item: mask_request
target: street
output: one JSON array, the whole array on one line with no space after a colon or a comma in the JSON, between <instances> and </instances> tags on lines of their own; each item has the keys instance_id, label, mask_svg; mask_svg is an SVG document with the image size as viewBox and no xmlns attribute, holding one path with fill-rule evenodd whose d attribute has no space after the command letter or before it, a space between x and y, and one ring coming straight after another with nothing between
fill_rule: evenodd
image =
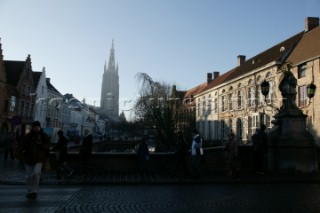
<instances>
[{"instance_id":1,"label":"street","mask_svg":"<svg viewBox=\"0 0 320 213\"><path fill-rule=\"evenodd\" d=\"M42 185L37 200L28 200L24 197L26 193L24 185L0 185L0 213L53 212L61 213L66 212L125 212L148 213L163 212L168 213L173 212L177 213L227 212L274 212L320 212L320 185L307 183L292 183L288 184L278 183L228 183L220 184L170 185L163 184L153 185L92 185L46 186Z\"/></svg>"}]
</instances>

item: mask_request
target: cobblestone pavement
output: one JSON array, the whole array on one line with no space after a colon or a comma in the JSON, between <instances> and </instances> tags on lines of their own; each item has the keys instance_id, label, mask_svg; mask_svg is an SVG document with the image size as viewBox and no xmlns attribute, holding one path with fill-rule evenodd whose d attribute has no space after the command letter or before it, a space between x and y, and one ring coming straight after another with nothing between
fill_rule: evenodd
<instances>
[{"instance_id":1,"label":"cobblestone pavement","mask_svg":"<svg viewBox=\"0 0 320 213\"><path fill-rule=\"evenodd\" d=\"M112 212L127 213L203 213L226 212L249 213L264 212L268 213L287 212L320 212L320 185L307 183L289 183L285 184L271 183L240 184L238 183L226 184L220 183L221 184L167 185L114 185L62 186L58 185L54 186L42 186L37 199L32 201L25 198L25 187L21 185L0 185L0 213L31 213L44 212L49 213L53 212L60 213L78 213L82 212L87 213L107 213Z\"/></svg>"},{"instance_id":2,"label":"cobblestone pavement","mask_svg":"<svg viewBox=\"0 0 320 213\"><path fill-rule=\"evenodd\" d=\"M55 176L55 172L52 170L48 171L44 171L41 178L41 184L67 185L106 184L169 184L190 184L201 183L205 184L212 183L261 183L259 182L278 183L297 182L320 183L320 173L313 174L285 173L270 173L263 175L259 175L248 172L241 172L237 175L232 177L226 177L223 172L207 172L203 174L203 176L195 178L191 176L181 175L171 175L170 173L138 172L126 172L94 171L94 173L88 174L83 174L75 173L69 178L65 178L59 181ZM8 161L6 162L0 161L0 183L5 184L25 184L25 171L24 166L19 163L19 161Z\"/></svg>"}]
</instances>

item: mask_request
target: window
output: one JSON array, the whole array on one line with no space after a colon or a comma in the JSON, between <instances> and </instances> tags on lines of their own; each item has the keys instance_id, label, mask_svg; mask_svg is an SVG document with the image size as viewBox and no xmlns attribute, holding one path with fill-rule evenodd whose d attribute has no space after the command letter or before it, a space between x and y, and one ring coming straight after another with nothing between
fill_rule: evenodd
<instances>
[{"instance_id":1,"label":"window","mask_svg":"<svg viewBox=\"0 0 320 213\"><path fill-rule=\"evenodd\" d=\"M254 87L250 87L248 93L248 106L250 107L254 106L255 98L255 94Z\"/></svg>"},{"instance_id":2,"label":"window","mask_svg":"<svg viewBox=\"0 0 320 213\"><path fill-rule=\"evenodd\" d=\"M26 85L24 83L22 86L22 94L26 95L27 91L26 93Z\"/></svg>"},{"instance_id":3,"label":"window","mask_svg":"<svg viewBox=\"0 0 320 213\"><path fill-rule=\"evenodd\" d=\"M253 116L249 117L249 121L248 123L249 129L248 127L249 131L249 136L251 137L256 131L256 129L260 127L259 115L251 115Z\"/></svg>"},{"instance_id":4,"label":"window","mask_svg":"<svg viewBox=\"0 0 320 213\"><path fill-rule=\"evenodd\" d=\"M306 76L306 69L307 67L305 63L298 66L298 79L302 78Z\"/></svg>"},{"instance_id":5,"label":"window","mask_svg":"<svg viewBox=\"0 0 320 213\"><path fill-rule=\"evenodd\" d=\"M226 101L226 96L225 95L221 97L223 98L221 99L222 101L222 110L223 112L227 110Z\"/></svg>"},{"instance_id":6,"label":"window","mask_svg":"<svg viewBox=\"0 0 320 213\"><path fill-rule=\"evenodd\" d=\"M228 127L229 129L228 133L229 135L232 131L233 133L233 123L232 119L229 119Z\"/></svg>"},{"instance_id":7,"label":"window","mask_svg":"<svg viewBox=\"0 0 320 213\"><path fill-rule=\"evenodd\" d=\"M15 96L11 96L10 100L10 104L9 109L12 113L13 112L15 111L16 101L16 97Z\"/></svg>"},{"instance_id":8,"label":"window","mask_svg":"<svg viewBox=\"0 0 320 213\"><path fill-rule=\"evenodd\" d=\"M208 108L207 109L209 114L211 114L212 109L211 105L212 107L212 101L209 97L208 102Z\"/></svg>"},{"instance_id":9,"label":"window","mask_svg":"<svg viewBox=\"0 0 320 213\"><path fill-rule=\"evenodd\" d=\"M269 87L269 92L266 98L266 102L269 104L273 103L272 102L272 97L273 89L272 91L273 87L273 82L272 81L268 81L270 86Z\"/></svg>"},{"instance_id":10,"label":"window","mask_svg":"<svg viewBox=\"0 0 320 213\"><path fill-rule=\"evenodd\" d=\"M237 130L236 131L238 138L241 138L242 140L242 133L243 129L242 125L242 121L239 117L237 120L237 125L236 126Z\"/></svg>"},{"instance_id":11,"label":"window","mask_svg":"<svg viewBox=\"0 0 320 213\"><path fill-rule=\"evenodd\" d=\"M31 87L29 86L27 87L27 91L26 95L30 96L31 94Z\"/></svg>"},{"instance_id":12,"label":"window","mask_svg":"<svg viewBox=\"0 0 320 213\"><path fill-rule=\"evenodd\" d=\"M238 98L237 96L238 101L237 99L238 103L238 109L241 109L242 107L243 98L243 94L242 90L239 90L238 93Z\"/></svg>"},{"instance_id":13,"label":"window","mask_svg":"<svg viewBox=\"0 0 320 213\"><path fill-rule=\"evenodd\" d=\"M258 92L258 96L257 99L258 97L257 103L258 105L262 105L263 101L263 96L261 91L261 87L259 85L258 89L257 94Z\"/></svg>"},{"instance_id":14,"label":"window","mask_svg":"<svg viewBox=\"0 0 320 213\"><path fill-rule=\"evenodd\" d=\"M232 93L228 95L228 96L229 110L233 110L233 94Z\"/></svg>"},{"instance_id":15,"label":"window","mask_svg":"<svg viewBox=\"0 0 320 213\"><path fill-rule=\"evenodd\" d=\"M299 91L298 97L299 95L298 99L299 97L298 105L299 107L303 107L307 106L307 98L306 89L306 85L304 85L299 87L298 88L298 93Z\"/></svg>"},{"instance_id":16,"label":"window","mask_svg":"<svg viewBox=\"0 0 320 213\"><path fill-rule=\"evenodd\" d=\"M216 97L214 100L214 112L217 113L218 107L218 100Z\"/></svg>"}]
</instances>

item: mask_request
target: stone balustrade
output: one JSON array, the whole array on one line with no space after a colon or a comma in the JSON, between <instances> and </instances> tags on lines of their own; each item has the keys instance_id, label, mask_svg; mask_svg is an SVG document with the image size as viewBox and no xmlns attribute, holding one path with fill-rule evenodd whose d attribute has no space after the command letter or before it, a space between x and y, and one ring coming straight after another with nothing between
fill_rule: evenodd
<instances>
[{"instance_id":1,"label":"stone balustrade","mask_svg":"<svg viewBox=\"0 0 320 213\"><path fill-rule=\"evenodd\" d=\"M135 171L139 168L137 160L137 154L133 152L131 153L109 153L93 152L90 165L94 171L98 171L102 170L107 171ZM223 150L223 146L218 147L208 148L204 149L204 154L202 160L202 167L203 171L224 171L226 168L225 153ZM150 158L147 167L149 171L165 172L169 172L173 170L175 165L175 157L173 152L167 152L165 153L150 153ZM252 170L252 146L248 145L243 145L239 147L239 158L241 170ZM68 164L77 171L82 169L82 165L83 166L79 155L75 148L74 148L69 151ZM189 151L187 161L190 169L191 167L191 155ZM52 160L54 159L55 153L52 151L51 156Z\"/></svg>"}]
</instances>

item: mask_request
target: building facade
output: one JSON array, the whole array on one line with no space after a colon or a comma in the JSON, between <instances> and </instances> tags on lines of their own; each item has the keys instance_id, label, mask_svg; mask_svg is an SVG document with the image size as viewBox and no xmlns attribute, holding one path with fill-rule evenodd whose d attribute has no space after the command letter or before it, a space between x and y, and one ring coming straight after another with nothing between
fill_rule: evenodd
<instances>
[{"instance_id":1,"label":"building facade","mask_svg":"<svg viewBox=\"0 0 320 213\"><path fill-rule=\"evenodd\" d=\"M119 85L118 66L115 62L115 57L114 42L112 42L112 46L110 51L110 55L108 65L105 62L103 77L101 90L101 94L100 109L98 113L103 116L113 120L118 120L119 116Z\"/></svg>"},{"instance_id":2,"label":"building facade","mask_svg":"<svg viewBox=\"0 0 320 213\"><path fill-rule=\"evenodd\" d=\"M307 85L313 82L319 89L319 65L320 49L319 18L312 18L308 17L305 23L305 30L289 38L253 57L247 60L244 55L237 56L238 66L227 72L212 79L212 73L208 74L206 86L199 91L193 96L196 113L196 117L197 127L205 140L212 141L226 141L229 133L234 132L239 140L245 143L251 142L251 137L259 126L263 123L267 125L268 129L272 128L272 123L273 117L281 106L282 101L282 97L278 87L283 75L285 65L290 63L292 66L291 70L298 80L297 91L297 105L301 108L308 117L308 126L317 140L320 130L319 123L319 109L316 108L316 104L319 104L319 96L317 93L310 105L306 93ZM269 94L265 97L261 94L261 83L266 80L270 86Z\"/></svg>"}]
</instances>

